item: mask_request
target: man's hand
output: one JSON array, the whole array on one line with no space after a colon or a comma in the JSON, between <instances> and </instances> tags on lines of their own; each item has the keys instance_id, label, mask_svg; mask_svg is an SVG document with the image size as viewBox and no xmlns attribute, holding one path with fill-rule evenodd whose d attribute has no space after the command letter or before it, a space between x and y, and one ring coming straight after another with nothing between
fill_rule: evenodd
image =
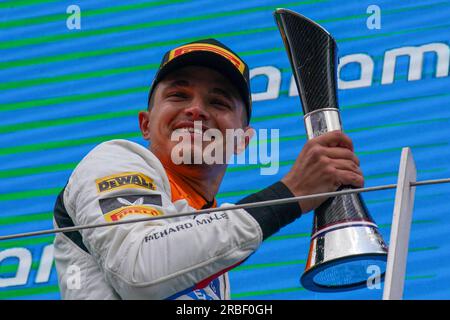
<instances>
[{"instance_id":1,"label":"man's hand","mask_svg":"<svg viewBox=\"0 0 450 320\"><path fill-rule=\"evenodd\" d=\"M300 196L312 194L336 191L341 185L351 185L359 188L364 186L364 180L362 172L359 167L359 160L356 156L353 149L353 144L350 138L340 131L333 131L310 140L305 144L302 150L288 174L280 180L291 190L295 196ZM312 199L302 200L299 202L304 214L316 208L327 199L324 197Z\"/></svg>"}]
</instances>

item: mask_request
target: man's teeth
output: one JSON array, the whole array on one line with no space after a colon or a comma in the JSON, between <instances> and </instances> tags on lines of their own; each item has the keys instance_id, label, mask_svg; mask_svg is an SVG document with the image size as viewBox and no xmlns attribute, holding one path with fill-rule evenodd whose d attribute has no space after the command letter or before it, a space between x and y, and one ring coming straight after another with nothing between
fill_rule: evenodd
<instances>
[{"instance_id":1,"label":"man's teeth","mask_svg":"<svg viewBox=\"0 0 450 320\"><path fill-rule=\"evenodd\" d=\"M201 129L191 127L188 127L184 128L178 128L174 130L174 132L187 133L193 133L202 135L203 133Z\"/></svg>"}]
</instances>

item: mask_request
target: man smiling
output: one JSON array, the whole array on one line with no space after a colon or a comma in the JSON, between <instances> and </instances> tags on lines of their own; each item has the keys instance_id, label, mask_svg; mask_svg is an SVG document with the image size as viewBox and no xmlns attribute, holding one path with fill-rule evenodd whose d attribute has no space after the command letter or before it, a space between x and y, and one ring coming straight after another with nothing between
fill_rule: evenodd
<instances>
[{"instance_id":1,"label":"man smiling","mask_svg":"<svg viewBox=\"0 0 450 320\"><path fill-rule=\"evenodd\" d=\"M193 156L214 143L229 144L225 130L236 129L248 134L241 145L236 146L234 152L242 151L249 142L252 109L248 67L240 57L222 43L212 39L207 39L180 46L166 53L150 89L148 110L139 113L139 124L143 137L150 142L148 149L127 140L115 140L102 143L91 151L75 169L55 205L55 224L59 227L100 223L152 216L163 215L168 218L156 222L134 223L58 234L55 239L55 258L62 297L66 299L227 299L231 296L227 271L241 263L258 248L261 242L297 218L320 205L325 199L306 200L296 203L248 209L235 209L229 204L222 204L223 212L207 215L194 215L190 217L170 217L177 213L217 206L215 199L227 167L226 160L215 163L173 163L173 151L179 141L172 137L182 134L190 143L210 129L220 133L223 139L211 139L190 146ZM316 193L334 191L341 185L363 186L364 181L350 138L340 132L331 132L307 142L288 174L279 181L259 192L242 199L239 203L247 203Z\"/></svg>"},{"instance_id":2,"label":"man smiling","mask_svg":"<svg viewBox=\"0 0 450 320\"><path fill-rule=\"evenodd\" d=\"M177 171L185 177L191 180L191 186L198 190L207 190L208 194L203 196L211 201L217 192L226 169L226 159L210 166L205 163L195 164L194 157L202 158L204 148L212 141L202 141L203 133L216 129L225 138L227 129L242 129L246 132L252 129L247 125L248 118L246 108L237 91L228 79L215 70L201 66L187 66L172 72L159 82L155 91L153 101L148 112L139 112L139 121L144 139L151 141L151 150L170 171ZM178 166L173 163L173 151L178 142L172 138L175 133L186 133L193 138L187 140L188 146L192 147L192 158L183 166ZM225 150L227 139L221 139ZM201 146L196 146L195 140L199 141ZM194 125L199 122L199 126Z\"/></svg>"}]
</instances>

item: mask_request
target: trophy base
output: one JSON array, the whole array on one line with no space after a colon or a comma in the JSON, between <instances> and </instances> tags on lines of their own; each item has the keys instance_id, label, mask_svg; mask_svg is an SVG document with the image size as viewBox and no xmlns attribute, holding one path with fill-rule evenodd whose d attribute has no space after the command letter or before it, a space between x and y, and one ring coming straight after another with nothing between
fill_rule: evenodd
<instances>
[{"instance_id":1,"label":"trophy base","mask_svg":"<svg viewBox=\"0 0 450 320\"><path fill-rule=\"evenodd\" d=\"M384 278L387 261L387 248L377 228L370 224L350 227L346 223L347 227L333 229L327 232L321 232L311 240L310 251L305 271L301 278L301 283L304 288L309 290L323 292L331 292L351 290L365 287L370 285L369 280L375 276L379 277L380 283Z\"/></svg>"}]
</instances>

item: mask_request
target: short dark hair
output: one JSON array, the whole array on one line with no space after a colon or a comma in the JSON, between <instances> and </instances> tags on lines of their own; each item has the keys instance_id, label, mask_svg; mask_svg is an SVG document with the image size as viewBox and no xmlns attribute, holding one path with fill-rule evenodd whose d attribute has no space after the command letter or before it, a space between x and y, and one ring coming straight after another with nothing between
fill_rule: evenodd
<instances>
[{"instance_id":1,"label":"short dark hair","mask_svg":"<svg viewBox=\"0 0 450 320\"><path fill-rule=\"evenodd\" d=\"M147 106L148 108L146 109L150 110L150 109L154 104L154 99L155 101L154 95L155 97L154 91L153 94L150 95L148 99L148 106Z\"/></svg>"}]
</instances>

